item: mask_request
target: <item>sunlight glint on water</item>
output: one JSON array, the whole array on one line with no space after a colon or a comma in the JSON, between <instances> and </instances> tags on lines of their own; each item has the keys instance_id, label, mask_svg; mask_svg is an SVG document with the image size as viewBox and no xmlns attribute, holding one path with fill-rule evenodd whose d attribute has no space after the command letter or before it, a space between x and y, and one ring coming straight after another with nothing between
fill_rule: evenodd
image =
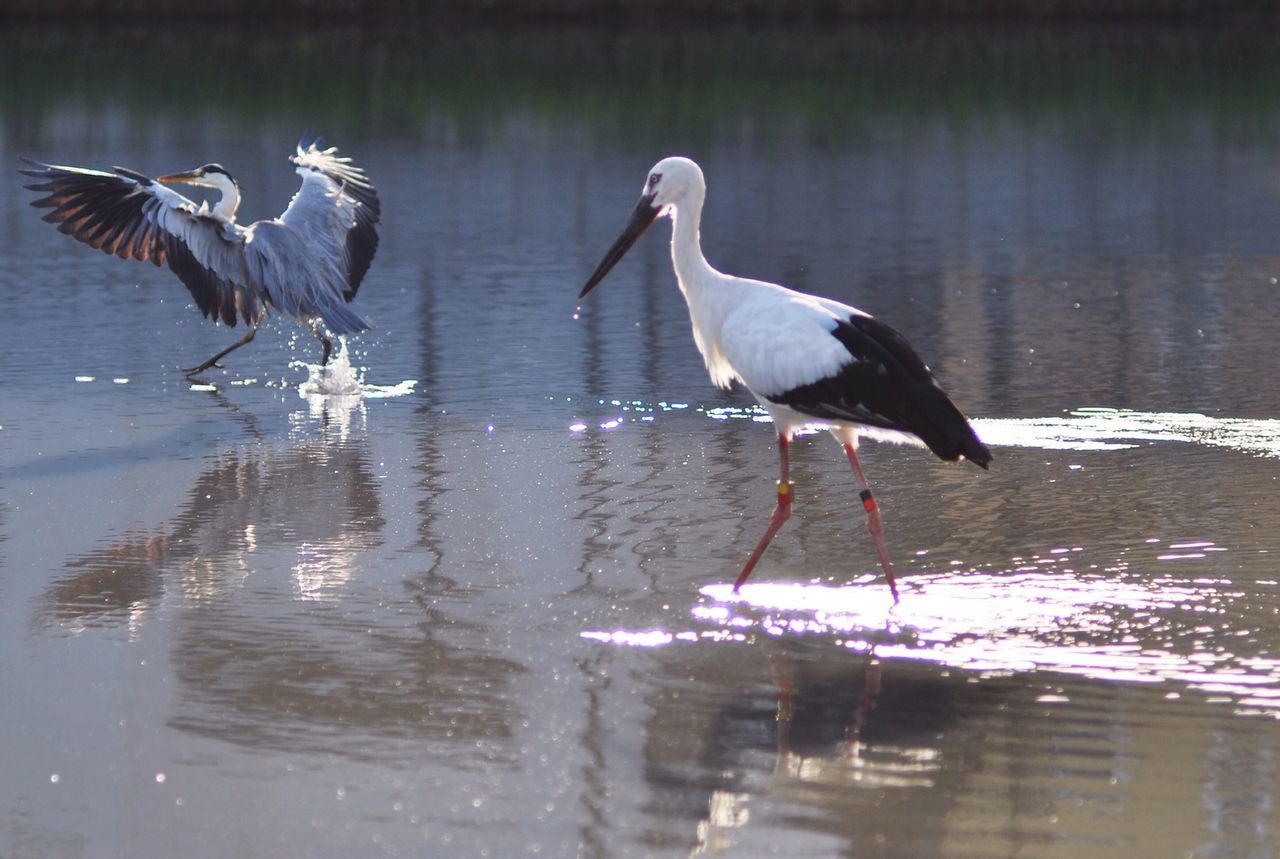
<instances>
[{"instance_id":1,"label":"sunlight glint on water","mask_svg":"<svg viewBox=\"0 0 1280 859\"><path fill-rule=\"evenodd\" d=\"M1280 718L1280 660L1266 656L1238 656L1211 634L1209 625L1238 594L1214 588L1224 582L1187 584L1169 578L1139 579L1113 575L1077 575L1060 572L1020 572L1021 568L1002 574L973 571L916 576L900 584L903 599L895 609L882 582L870 577L849 586L771 582L745 585L736 596L728 584L708 585L700 591L708 601L694 606L690 614L699 628L676 631L589 631L582 636L606 644L649 647L709 639L746 642L753 636L826 636L834 647L873 652L879 657L918 660L989 675L1045 670L1109 681L1173 684L1228 698L1238 707ZM1183 616L1199 617L1201 625L1183 629Z\"/></svg>"},{"instance_id":2,"label":"sunlight glint on water","mask_svg":"<svg viewBox=\"0 0 1280 859\"><path fill-rule=\"evenodd\" d=\"M1134 449L1146 442L1176 442L1226 448L1253 455L1280 458L1280 420L1216 417L1190 412L1146 412L1124 409L1098 408L1077 408L1062 416L1023 418L971 418L972 424L984 442L993 447L1022 447L1049 450L1111 451ZM748 420L758 423L770 423L768 413L759 406L676 406L663 402L655 406L636 400L600 400L600 406L617 405L623 413L640 413L644 417L613 416L598 423L602 429L614 429L630 421L653 422L654 415L688 408L715 421ZM803 429L798 435L807 435L824 431L824 425L815 423ZM576 432L588 429L588 423L578 422L569 428Z\"/></svg>"}]
</instances>

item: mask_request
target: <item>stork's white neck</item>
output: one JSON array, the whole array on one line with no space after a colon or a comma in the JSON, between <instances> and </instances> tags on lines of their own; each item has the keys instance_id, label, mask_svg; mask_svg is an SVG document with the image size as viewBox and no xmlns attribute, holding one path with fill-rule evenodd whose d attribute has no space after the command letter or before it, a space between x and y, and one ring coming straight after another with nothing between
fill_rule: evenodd
<instances>
[{"instance_id":1,"label":"stork's white neck","mask_svg":"<svg viewBox=\"0 0 1280 859\"><path fill-rule=\"evenodd\" d=\"M732 286L736 280L717 271L705 260L700 243L700 222L704 199L701 194L693 193L670 212L673 223L671 252L678 283L688 307L696 346L703 358L713 383L720 387L728 388L737 375L722 353L719 342L721 326L733 308L735 291Z\"/></svg>"},{"instance_id":2,"label":"stork's white neck","mask_svg":"<svg viewBox=\"0 0 1280 859\"><path fill-rule=\"evenodd\" d=\"M700 245L700 223L704 199L696 194L673 208L670 216L673 223L671 249L674 268L681 288L688 300L691 289L696 291L702 283L718 274L705 259Z\"/></svg>"},{"instance_id":3,"label":"stork's white neck","mask_svg":"<svg viewBox=\"0 0 1280 859\"><path fill-rule=\"evenodd\" d=\"M203 180L220 192L221 197L212 209L212 214L228 221L234 222L240 199L240 195L237 184L224 174L211 172L204 175Z\"/></svg>"}]
</instances>

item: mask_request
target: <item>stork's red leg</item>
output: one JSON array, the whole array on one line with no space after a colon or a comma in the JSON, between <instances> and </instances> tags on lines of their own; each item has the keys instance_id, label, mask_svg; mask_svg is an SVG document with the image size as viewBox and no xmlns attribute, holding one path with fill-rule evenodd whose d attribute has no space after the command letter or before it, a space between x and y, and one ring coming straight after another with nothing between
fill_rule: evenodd
<instances>
[{"instance_id":1,"label":"stork's red leg","mask_svg":"<svg viewBox=\"0 0 1280 859\"><path fill-rule=\"evenodd\" d=\"M899 601L894 577L883 540L883 530L878 506L865 479L853 444L845 442L843 446L854 472L862 505L867 515L866 527L873 539L880 562L895 603Z\"/></svg>"},{"instance_id":2,"label":"stork's red leg","mask_svg":"<svg viewBox=\"0 0 1280 859\"><path fill-rule=\"evenodd\" d=\"M764 534L744 565L733 587L735 594L749 576L772 539L782 525L790 516L792 500L792 485L789 478L788 439L785 434L779 433L778 438L780 465L780 477L777 484L777 502L768 526Z\"/></svg>"}]
</instances>

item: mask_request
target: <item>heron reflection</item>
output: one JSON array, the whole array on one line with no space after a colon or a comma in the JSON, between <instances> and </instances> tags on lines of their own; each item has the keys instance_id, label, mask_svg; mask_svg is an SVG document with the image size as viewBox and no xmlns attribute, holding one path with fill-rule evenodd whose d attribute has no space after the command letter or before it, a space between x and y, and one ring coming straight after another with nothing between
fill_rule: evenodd
<instances>
[{"instance_id":1,"label":"heron reflection","mask_svg":"<svg viewBox=\"0 0 1280 859\"><path fill-rule=\"evenodd\" d=\"M50 621L69 628L114 624L127 617L136 620L164 599L176 593L187 604L216 598L244 585L252 575L267 576L262 568L276 552L292 555L291 584L296 596L314 599L334 591L356 575L358 555L380 543L383 523L376 479L363 445L335 445L323 438L280 449L270 445L250 444L224 452L200 475L170 527L159 533L135 530L111 539L65 564L69 574L54 583L46 595L44 614Z\"/></svg>"},{"instance_id":2,"label":"heron reflection","mask_svg":"<svg viewBox=\"0 0 1280 859\"><path fill-rule=\"evenodd\" d=\"M440 588L447 579L441 556L416 575L390 574L379 560L386 527L379 474L358 416L295 413L293 432L310 419L312 432L297 444L266 439L222 453L196 481L171 524L160 531L126 533L67 563L67 574L46 592L40 623L68 631L117 626L141 632L161 609L175 691L166 723L177 730L256 750L305 751L403 763L406 737L431 741L430 754L502 765L515 761L514 727L524 716L509 689L526 668L502 654L489 627L455 606L473 607L466 587ZM431 482L438 485L445 477L432 464Z\"/></svg>"}]
</instances>

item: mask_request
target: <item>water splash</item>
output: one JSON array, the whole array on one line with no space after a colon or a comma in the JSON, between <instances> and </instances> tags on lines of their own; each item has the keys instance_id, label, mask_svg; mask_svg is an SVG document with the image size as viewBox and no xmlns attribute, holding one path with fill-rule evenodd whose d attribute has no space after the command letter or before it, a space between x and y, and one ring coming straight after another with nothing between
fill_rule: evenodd
<instances>
[{"instance_id":1,"label":"water splash","mask_svg":"<svg viewBox=\"0 0 1280 859\"><path fill-rule=\"evenodd\" d=\"M379 399L405 396L413 393L418 381L414 379L407 379L396 384L387 386L370 384L366 383L363 387L363 396L368 399Z\"/></svg>"},{"instance_id":2,"label":"water splash","mask_svg":"<svg viewBox=\"0 0 1280 859\"><path fill-rule=\"evenodd\" d=\"M363 379L361 373L350 364L350 352L343 337L338 337L338 347L327 364L303 364L308 372L308 379L299 385L299 395L304 399L313 396L361 396L363 391Z\"/></svg>"},{"instance_id":3,"label":"water splash","mask_svg":"<svg viewBox=\"0 0 1280 859\"><path fill-rule=\"evenodd\" d=\"M364 378L365 368L351 366L350 351L343 337L339 337L337 348L327 364L313 364L295 361L294 366L304 367L308 373L308 379L299 385L299 396L309 400L316 397L335 398L345 397L375 399L399 397L413 393L417 383L415 379L404 380L394 385L378 385L367 383Z\"/></svg>"}]
</instances>

